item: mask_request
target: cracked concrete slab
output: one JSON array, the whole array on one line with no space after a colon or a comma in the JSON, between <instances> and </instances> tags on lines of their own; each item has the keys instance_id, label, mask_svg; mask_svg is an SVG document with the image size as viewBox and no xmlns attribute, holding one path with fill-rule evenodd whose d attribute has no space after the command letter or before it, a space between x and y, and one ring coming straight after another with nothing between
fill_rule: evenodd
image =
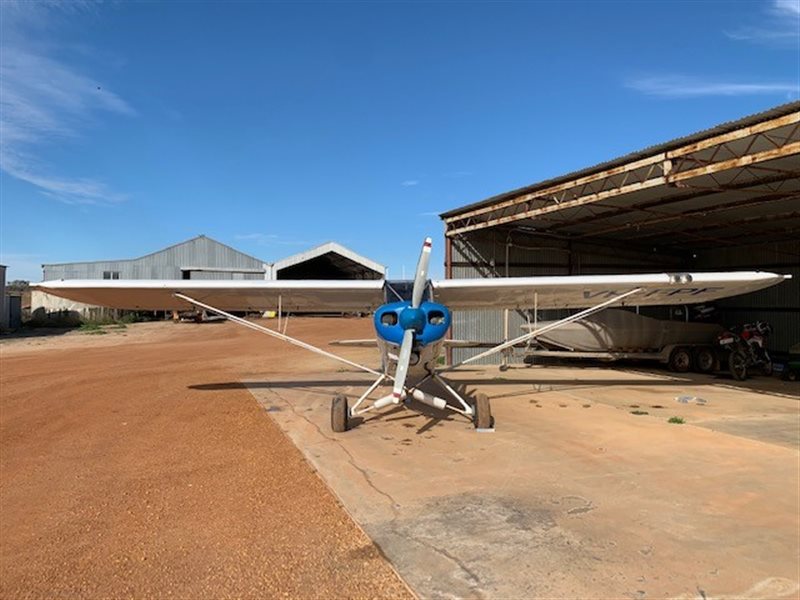
<instances>
[{"instance_id":1,"label":"cracked concrete slab","mask_svg":"<svg viewBox=\"0 0 800 600\"><path fill-rule=\"evenodd\" d=\"M344 435L330 432L329 401L335 392L345 392L353 401L370 381L357 373L337 372L322 376L247 382L248 389L307 457L347 509L422 598L538 597L707 598L740 597L794 597L798 594L800 538L800 455L795 442L800 435L800 405L794 397L763 396L751 390L720 390L705 381L608 369L514 369L499 377L494 369L479 369L453 375L467 393L479 388L489 394L497 421L495 434L477 434L465 418L421 407L419 412L397 407L371 417ZM762 438L712 430L702 424L736 418L744 422L754 413L774 415L783 424L777 434L764 428ZM677 405L675 397L688 394L708 399L705 404ZM682 413L689 424L673 426L666 419ZM646 415L630 414L634 405L645 409Z\"/></svg>"}]
</instances>

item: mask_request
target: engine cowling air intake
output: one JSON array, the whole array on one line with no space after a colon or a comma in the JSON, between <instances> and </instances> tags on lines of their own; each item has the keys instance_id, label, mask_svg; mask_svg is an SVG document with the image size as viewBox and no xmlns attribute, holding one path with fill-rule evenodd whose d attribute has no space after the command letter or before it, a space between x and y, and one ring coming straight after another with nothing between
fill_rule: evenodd
<instances>
[{"instance_id":1,"label":"engine cowling air intake","mask_svg":"<svg viewBox=\"0 0 800 600\"><path fill-rule=\"evenodd\" d=\"M432 302L422 302L418 308L413 308L410 302L402 301L382 305L374 314L374 326L379 337L388 342L401 345L406 329L414 332L415 341L423 345L429 344L444 338L451 323L451 312L443 305Z\"/></svg>"}]
</instances>

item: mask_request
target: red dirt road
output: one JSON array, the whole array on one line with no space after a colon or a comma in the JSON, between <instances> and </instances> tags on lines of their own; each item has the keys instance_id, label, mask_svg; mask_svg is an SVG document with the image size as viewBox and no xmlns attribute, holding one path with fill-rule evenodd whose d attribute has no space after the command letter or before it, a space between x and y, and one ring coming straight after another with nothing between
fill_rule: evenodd
<instances>
[{"instance_id":1,"label":"red dirt road","mask_svg":"<svg viewBox=\"0 0 800 600\"><path fill-rule=\"evenodd\" d=\"M0 590L1 598L62 597L354 597L411 597L410 592L300 454L245 389L202 390L190 387L282 373L336 372L337 364L315 359L303 351L229 324L182 325L156 323L136 325L101 336L73 334L50 339L3 342L0 346ZM290 332L317 344L339 337L367 337L370 330L368 320L298 319L290 322ZM348 356L367 361L370 353L346 348Z\"/></svg>"}]
</instances>

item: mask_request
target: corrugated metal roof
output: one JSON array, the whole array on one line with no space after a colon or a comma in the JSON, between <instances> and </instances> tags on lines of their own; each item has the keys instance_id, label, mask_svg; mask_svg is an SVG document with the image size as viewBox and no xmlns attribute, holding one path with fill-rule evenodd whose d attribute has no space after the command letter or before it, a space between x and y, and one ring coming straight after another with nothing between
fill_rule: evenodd
<instances>
[{"instance_id":1,"label":"corrugated metal roof","mask_svg":"<svg viewBox=\"0 0 800 600\"><path fill-rule=\"evenodd\" d=\"M62 266L76 264L112 263L132 262L148 258L196 241L204 239L257 262L265 264L269 264L256 257L249 255L205 235L201 234L192 238L168 246L159 250L136 257L124 259L106 259L91 261L74 261L58 263L47 263L42 265L42 267L49 267Z\"/></svg>"}]
</instances>

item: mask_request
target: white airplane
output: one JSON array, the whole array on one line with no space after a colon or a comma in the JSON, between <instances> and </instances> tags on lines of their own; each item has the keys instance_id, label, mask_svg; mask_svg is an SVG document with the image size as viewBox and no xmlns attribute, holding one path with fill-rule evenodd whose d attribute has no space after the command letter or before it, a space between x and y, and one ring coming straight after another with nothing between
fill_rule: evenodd
<instances>
[{"instance_id":1,"label":"white airplane","mask_svg":"<svg viewBox=\"0 0 800 600\"><path fill-rule=\"evenodd\" d=\"M443 373L503 351L610 306L665 305L703 303L772 286L792 277L768 272L735 272L531 277L429 280L428 273L432 242L428 237L423 244L410 299L403 299L387 281L331 280L71 280L46 281L31 287L68 299L92 305L135 310L184 310L194 307L216 313L234 322L376 376L376 380L351 407L343 394L336 394L331 403L331 422L334 432L345 432L356 416L413 399L441 410L449 409L470 418L478 429L488 429L494 426L488 396L479 393L470 404L442 377ZM365 366L256 323L234 316L228 311L266 311L279 306L283 312L373 312L377 346L383 362L380 370ZM451 323L451 309L532 309L579 308L584 310L489 348L456 364L442 367L437 363ZM421 385L432 378L451 396L451 402L420 389ZM383 382L392 382L391 393L362 405ZM387 302L390 293L399 300Z\"/></svg>"}]
</instances>

